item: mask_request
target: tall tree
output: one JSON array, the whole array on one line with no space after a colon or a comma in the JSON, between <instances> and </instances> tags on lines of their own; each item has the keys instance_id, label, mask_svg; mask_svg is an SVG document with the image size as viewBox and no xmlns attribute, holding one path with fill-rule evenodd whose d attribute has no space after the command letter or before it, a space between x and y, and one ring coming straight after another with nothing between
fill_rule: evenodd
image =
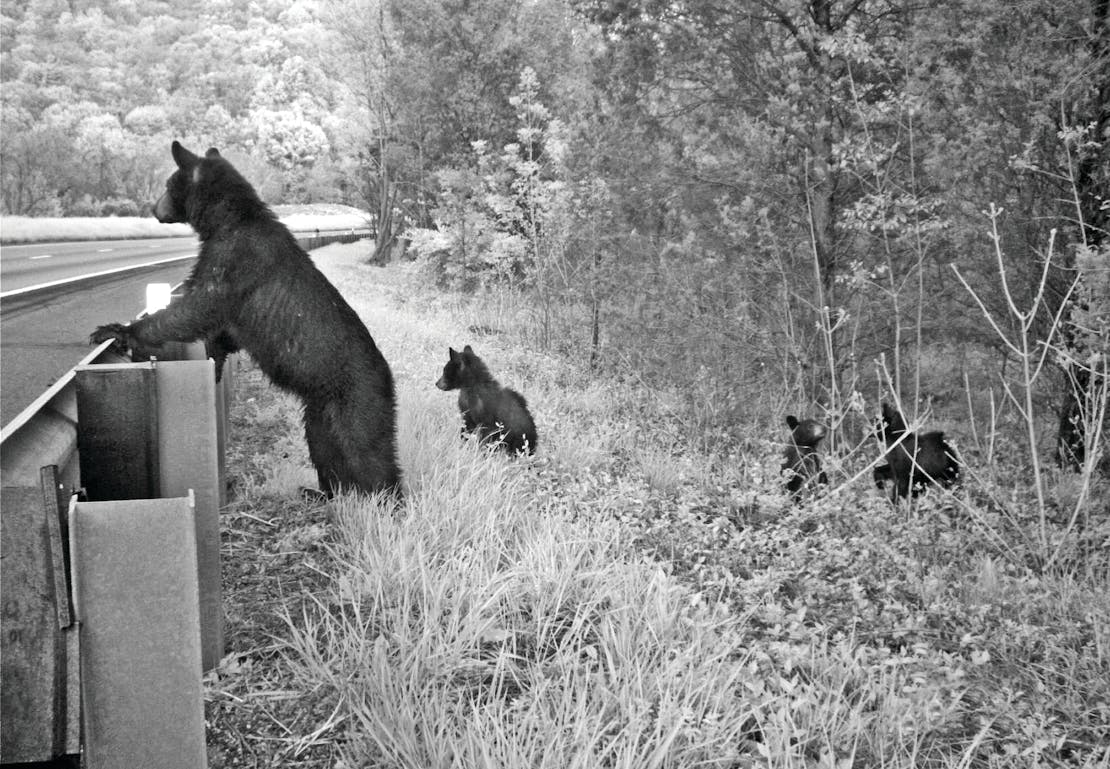
<instances>
[{"instance_id":1,"label":"tall tree","mask_svg":"<svg viewBox=\"0 0 1110 769\"><path fill-rule=\"evenodd\" d=\"M857 332L848 322L860 285L851 278L861 241L897 223L901 235L910 228L890 188L878 197L868 183L897 167L906 168L906 152L898 153L903 74L895 59L894 41L904 39L915 10L884 0L840 3L830 0L693 4L681 7L659 0L636 2L585 2L579 5L623 48L625 82L618 85L626 104L629 92L676 150L677 184L688 193L669 198L677 210L663 216L677 222L693 214L722 235L732 226L721 218L720 199L742 208L754 200L770 226L805 248L789 247L783 272L793 276L789 294L799 314L813 313L826 343L818 355L794 328L795 366L802 367L821 357L827 358L823 389L835 400L842 385L839 380Z\"/></svg>"},{"instance_id":2,"label":"tall tree","mask_svg":"<svg viewBox=\"0 0 1110 769\"><path fill-rule=\"evenodd\" d=\"M364 129L356 132L354 151L362 178L363 195L376 214L377 236L371 262L381 263L387 260L397 241L395 218L400 187L396 169L396 146L399 140L396 130L399 102L394 74L399 48L389 0L350 0L332 7L328 23L335 31L343 47L346 65L341 72L357 103L356 114Z\"/></svg>"},{"instance_id":3,"label":"tall tree","mask_svg":"<svg viewBox=\"0 0 1110 769\"><path fill-rule=\"evenodd\" d=\"M1063 117L1072 127L1069 138L1076 153L1074 181L1078 217L1075 249L1068 256L1069 275L1075 273L1081 283L1077 295L1068 295L1072 306L1066 314L1065 337L1072 355L1064 364L1064 394L1056 442L1058 463L1079 471L1086 461L1088 429L1096 427L1099 414L1091 395L1107 392L1105 360L1110 353L1106 324L1110 323L1110 294L1105 281L1083 270L1083 259L1094 262L1092 273L1110 268L1110 0L1091 0L1091 20L1086 45L1089 56L1083 78L1074 83L1079 95L1071 103L1074 111L1062 110Z\"/></svg>"}]
</instances>

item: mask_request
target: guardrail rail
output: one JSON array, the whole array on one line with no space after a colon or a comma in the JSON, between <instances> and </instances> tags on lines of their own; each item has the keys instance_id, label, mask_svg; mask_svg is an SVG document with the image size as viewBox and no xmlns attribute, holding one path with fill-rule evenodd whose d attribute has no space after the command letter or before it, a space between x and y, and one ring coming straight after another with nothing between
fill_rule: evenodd
<instances>
[{"instance_id":1,"label":"guardrail rail","mask_svg":"<svg viewBox=\"0 0 1110 769\"><path fill-rule=\"evenodd\" d=\"M113 683L83 681L81 666L96 663L82 656L75 593L69 522L81 496L83 467L96 466L96 442L79 434L79 399L88 402L88 383L83 394L77 380L102 381L129 377L137 369L155 369L166 360L207 358L203 344L167 346L158 362L137 364L118 354L107 341L94 349L0 431L0 516L2 556L0 631L0 764L49 760L81 752L82 739L89 739L88 690L112 692ZM196 499L197 554L203 667L212 667L222 654L222 629L219 624L218 507L224 503L223 450L226 443L227 412L232 376L225 376L214 396L214 420L192 419L205 424L203 441L215 441L216 463L205 462L204 477L171 478L157 467L158 459L147 462L147 472L160 475L151 488L161 487L177 499L187 493L191 510ZM141 372L139 378L164 389L151 397L156 412L158 397L179 399L150 419L166 422L160 429L190 433L194 425L175 425L167 414L199 407L191 400L199 390L211 390L211 381L196 379L198 369L171 371L171 363L162 367L169 383ZM306 251L335 242L346 243L365 238L365 233L351 231L298 237ZM198 455L210 456L185 437L177 449L151 448L162 453L178 451L167 464L177 471ZM123 428L141 423L136 404L125 399L111 417ZM212 364L204 360L204 376L212 377ZM213 513L203 522L205 504ZM216 606L211 607L214 583ZM112 447L111 437L101 446ZM156 436L157 427L146 430ZM79 443L84 443L84 461Z\"/></svg>"}]
</instances>

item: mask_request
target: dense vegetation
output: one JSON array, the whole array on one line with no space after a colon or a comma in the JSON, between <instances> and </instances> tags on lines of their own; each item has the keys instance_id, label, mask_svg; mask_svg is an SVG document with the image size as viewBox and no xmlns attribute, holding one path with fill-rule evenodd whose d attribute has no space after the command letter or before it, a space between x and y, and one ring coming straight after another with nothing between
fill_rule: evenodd
<instances>
[{"instance_id":1,"label":"dense vegetation","mask_svg":"<svg viewBox=\"0 0 1110 769\"><path fill-rule=\"evenodd\" d=\"M587 352L593 364L681 385L690 429L709 443L737 440L741 426L794 402L805 411L818 401L832 422L831 449L861 440L882 391L904 402L911 416L931 404L947 417L1035 422L1041 454L1049 455L1061 415L1089 432L1098 426L1106 369L1108 155L1106 145L1110 80L1106 0L1026 0L1000 5L958 0L927 4L782 0L720 4L583 0L443 2L432 0L202 2L37 0L3 8L3 211L10 214L144 214L162 186L169 139L222 147L273 202L343 202L374 211L380 235L376 258L399 254L408 243L441 285L468 289L496 287L530 290L540 322L539 344ZM1031 316L1028 352L1048 352L1052 366L1032 384L1032 414L1000 388L1022 365L1007 340L1022 324L1008 302Z\"/></svg>"},{"instance_id":2,"label":"dense vegetation","mask_svg":"<svg viewBox=\"0 0 1110 769\"><path fill-rule=\"evenodd\" d=\"M816 762L863 755L863 764L946 764L1006 765L1012 751L1029 751L1027 763L1096 762L1105 721L1105 605L1080 615L1107 584L1105 438L1110 357L1110 144L1110 26L1107 0L912 3L889 0L751 0L679 3L662 0L226 0L211 2L38 0L4 6L2 23L3 213L35 215L144 214L164 183L170 139L220 147L273 203L347 203L373 212L379 235L371 261L414 259L422 282L487 307L513 308L511 341L546 365L542 395L592 428L564 434L555 514L627 518L638 545L705 596L752 615L744 643L757 670L771 659L789 672L753 694L763 742L775 718L784 747ZM919 513L895 515L868 487L875 415L882 400L901 403L910 423L946 429L967 464L964 490ZM792 509L762 499L777 466L754 459L784 432L787 412L827 421L831 495ZM845 735L882 714L863 753L845 748L825 713ZM823 753L789 728L805 721L840 746ZM571 590L544 632L577 628ZM368 664L395 658L388 642L351 650ZM550 498L543 476L523 499ZM988 703L1003 694L1014 707L999 716ZM391 365L415 366L398 344ZM629 458L613 446L643 440ZM458 328L443 346L471 341ZM578 660L600 647L582 640ZM608 539L590 557L609 558Z\"/></svg>"},{"instance_id":3,"label":"dense vegetation","mask_svg":"<svg viewBox=\"0 0 1110 769\"><path fill-rule=\"evenodd\" d=\"M294 400L277 392L251 366L237 371L229 465L236 497L222 517L229 655L206 680L210 767L243 767L676 768L811 768L1104 767L1110 758L1110 601L1104 512L1086 523L1082 545L1067 538L1068 520L1048 519L1045 531L1067 556L1043 570L1033 508L1015 471L1000 485L982 485L983 462L975 461L965 486L894 509L866 478L850 480L877 455L874 447L829 466L834 489L796 506L783 491L780 433L750 440L741 451L705 452L676 409L677 389L591 371L581 356L535 348L536 322L526 304L429 288L416 264L367 267L368 243L316 251L317 262L373 331L397 378L404 504L357 498L306 506L297 487L314 481ZM536 458L512 460L460 439L456 398L435 388L452 341L471 341L503 382L521 390L535 413L541 440ZM1080 485L1076 477L1052 490L1057 503L1073 502Z\"/></svg>"}]
</instances>

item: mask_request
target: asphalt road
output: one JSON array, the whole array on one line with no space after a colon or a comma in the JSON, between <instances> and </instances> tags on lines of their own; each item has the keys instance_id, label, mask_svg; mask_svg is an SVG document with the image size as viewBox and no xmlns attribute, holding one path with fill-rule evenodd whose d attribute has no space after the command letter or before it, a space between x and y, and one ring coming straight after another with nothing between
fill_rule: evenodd
<instances>
[{"instance_id":1,"label":"asphalt road","mask_svg":"<svg viewBox=\"0 0 1110 769\"><path fill-rule=\"evenodd\" d=\"M110 241L72 242L3 246L0 250L0 291L5 293L35 285L39 285L89 274L177 257L195 256L198 242L194 237Z\"/></svg>"},{"instance_id":2,"label":"asphalt road","mask_svg":"<svg viewBox=\"0 0 1110 769\"><path fill-rule=\"evenodd\" d=\"M39 292L11 295L18 289L125 267L146 264L171 257L197 254L194 238L171 239L54 244L30 246L6 246L0 249L0 279L4 295L0 295L0 424L6 424L90 351L88 336L95 327L107 322L130 320L144 308L146 284L156 282L176 284L185 279L193 259L182 259L163 265L65 284Z\"/></svg>"}]
</instances>

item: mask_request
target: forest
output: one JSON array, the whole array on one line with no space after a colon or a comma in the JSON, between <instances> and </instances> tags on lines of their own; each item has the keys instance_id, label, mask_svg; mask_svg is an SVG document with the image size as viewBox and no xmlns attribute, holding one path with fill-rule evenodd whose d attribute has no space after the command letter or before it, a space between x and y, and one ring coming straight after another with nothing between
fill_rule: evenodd
<instances>
[{"instance_id":1,"label":"forest","mask_svg":"<svg viewBox=\"0 0 1110 769\"><path fill-rule=\"evenodd\" d=\"M1098 424L1094 406L1106 365L1108 153L1105 144L1110 87L1105 0L913 3L806 0L682 4L652 0L318 2L279 0L204 2L39 0L6 5L3 14L3 213L38 216L146 215L164 180L168 142L220 147L240 164L270 204L337 202L369 210L379 234L374 260L409 252L445 288L527 290L543 322L541 344L588 352L592 364L681 387L692 431L709 442L739 439L732 427L791 402L818 404L835 422L832 449L867 430L861 404L888 390L910 410L953 407L1004 418L1020 405L998 388L1022 368L1010 339L1020 331L1052 353L1033 388L1046 450L1080 466L1068 448ZM1032 315L1024 330L1010 303Z\"/></svg>"},{"instance_id":2,"label":"forest","mask_svg":"<svg viewBox=\"0 0 1110 769\"><path fill-rule=\"evenodd\" d=\"M531 380L577 424L591 397L613 406L597 423L629 417L634 433L582 431L577 449L553 439L555 460L585 462L612 450L637 456L558 476L591 500L623 489L613 467L639 467L649 490L601 505L606 511L642 506L632 539L700 595L729 593L738 613L773 594L789 609L760 615L759 638L801 670L807 693L836 665L883 677L889 648L942 676L966 653L975 683L947 681L919 712L941 724L925 738L896 716L867 733L876 743L848 748L853 726L837 721L838 750L808 752L815 734L782 742L798 761L721 762L729 766L1096 766L1107 757L1106 639L1110 470L1110 8L1108 0L696 0L181 0L35 0L3 4L0 47L2 215L147 217L170 169L169 142L221 149L271 204L343 203L366 211L378 236L362 266L411 270L421 288L398 289L405 301L487 308L467 329L482 334L514 317L513 344L545 378ZM883 402L897 404L912 429L942 429L956 443L965 470L960 494L925 498L920 518L875 505L876 418ZM770 522L763 494L724 480L784 438L786 414L822 420L831 492L808 513L777 500L783 519ZM333 665L313 656L338 614L321 609L320 625L290 620L305 667ZM701 487L677 520L658 510L685 494L679 467L704 457ZM825 668L812 661L846 638L869 650ZM702 529L697 510L728 508L728 536ZM689 763L610 761L591 765L715 765L708 751ZM892 691L876 710L891 714L918 695ZM858 579L856 616L832 594ZM803 573L783 578L772 553L790 553ZM793 525L846 538L806 544ZM868 722L874 714L862 696L844 717ZM1002 716L991 710L1000 691L1014 698ZM1068 660L1048 673L1037 667L1053 654ZM541 477L536 499L560 499ZM875 574L856 575L863 557L874 559ZM360 665L387 651L363 645ZM442 765L422 757L382 765ZM1033 691L1040 706L1013 705Z\"/></svg>"}]
</instances>

